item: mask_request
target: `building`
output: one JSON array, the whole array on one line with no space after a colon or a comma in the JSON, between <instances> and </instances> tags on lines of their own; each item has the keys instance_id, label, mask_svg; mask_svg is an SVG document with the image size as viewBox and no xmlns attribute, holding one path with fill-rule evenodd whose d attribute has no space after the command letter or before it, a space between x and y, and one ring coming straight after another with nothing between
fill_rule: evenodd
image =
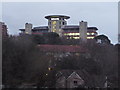
<instances>
[{"instance_id":1,"label":"building","mask_svg":"<svg viewBox=\"0 0 120 90\"><path fill-rule=\"evenodd\" d=\"M56 75L56 88L85 88L87 86L91 86L90 82L91 83L92 83L92 79L89 75L88 77L88 73L84 71L78 70L63 70L59 71Z\"/></svg>"},{"instance_id":2,"label":"building","mask_svg":"<svg viewBox=\"0 0 120 90\"><path fill-rule=\"evenodd\" d=\"M78 70L64 69L65 70L58 71L56 75L56 88L88 88L86 89L93 88L104 88L106 80L105 81L105 76L103 75L97 75L89 74L86 70L82 69L84 70Z\"/></svg>"},{"instance_id":3,"label":"building","mask_svg":"<svg viewBox=\"0 0 120 90\"><path fill-rule=\"evenodd\" d=\"M55 32L61 36L62 36L62 29L61 28L66 25L67 25L67 23L66 19L67 19L71 18L69 16L59 15L51 15L49 16L45 16L46 19L48 19L48 24L49 32Z\"/></svg>"},{"instance_id":4,"label":"building","mask_svg":"<svg viewBox=\"0 0 120 90\"><path fill-rule=\"evenodd\" d=\"M59 34L60 37L65 37L67 39L75 39L79 40L81 38L82 41L83 39L86 43L86 37L88 41L89 40L90 40L97 36L99 34L95 31L99 30L95 27L89 27L87 26L87 22L81 21L79 25L67 25L67 19L71 18L69 16L61 15L48 15L50 16L45 16L46 19L48 19L48 26L44 26L34 27L32 29L32 24L25 24L25 29L20 29L21 33L24 34L37 34L39 35L50 32L57 32L55 33ZM29 29L26 29L26 25L27 25Z\"/></svg>"},{"instance_id":5,"label":"building","mask_svg":"<svg viewBox=\"0 0 120 90\"><path fill-rule=\"evenodd\" d=\"M1 33L3 38L4 38L8 36L7 30L7 26L4 22L0 22L0 35Z\"/></svg>"},{"instance_id":6,"label":"building","mask_svg":"<svg viewBox=\"0 0 120 90\"><path fill-rule=\"evenodd\" d=\"M26 23L25 26L25 33L28 34L32 34L32 24L30 23Z\"/></svg>"}]
</instances>

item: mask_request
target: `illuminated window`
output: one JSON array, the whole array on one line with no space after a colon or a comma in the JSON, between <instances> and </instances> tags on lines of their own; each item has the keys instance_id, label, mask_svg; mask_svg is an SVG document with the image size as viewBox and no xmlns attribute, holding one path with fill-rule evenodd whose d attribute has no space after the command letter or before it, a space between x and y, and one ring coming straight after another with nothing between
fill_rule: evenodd
<instances>
[{"instance_id":1,"label":"illuminated window","mask_svg":"<svg viewBox=\"0 0 120 90\"><path fill-rule=\"evenodd\" d=\"M77 33L64 33L64 35L74 36L79 35L81 34Z\"/></svg>"},{"instance_id":2,"label":"illuminated window","mask_svg":"<svg viewBox=\"0 0 120 90\"><path fill-rule=\"evenodd\" d=\"M96 33L91 33L91 35L94 35Z\"/></svg>"},{"instance_id":3,"label":"illuminated window","mask_svg":"<svg viewBox=\"0 0 120 90\"><path fill-rule=\"evenodd\" d=\"M95 35L95 33L87 33L87 35Z\"/></svg>"},{"instance_id":4,"label":"illuminated window","mask_svg":"<svg viewBox=\"0 0 120 90\"><path fill-rule=\"evenodd\" d=\"M75 35L80 35L80 33L75 33Z\"/></svg>"},{"instance_id":5,"label":"illuminated window","mask_svg":"<svg viewBox=\"0 0 120 90\"><path fill-rule=\"evenodd\" d=\"M56 21L53 21L52 24L56 24Z\"/></svg>"},{"instance_id":6,"label":"illuminated window","mask_svg":"<svg viewBox=\"0 0 120 90\"><path fill-rule=\"evenodd\" d=\"M75 39L79 39L79 37L72 37Z\"/></svg>"},{"instance_id":7,"label":"illuminated window","mask_svg":"<svg viewBox=\"0 0 120 90\"><path fill-rule=\"evenodd\" d=\"M52 32L56 32L56 29L53 29Z\"/></svg>"},{"instance_id":8,"label":"illuminated window","mask_svg":"<svg viewBox=\"0 0 120 90\"><path fill-rule=\"evenodd\" d=\"M87 39L93 39L95 37L87 37Z\"/></svg>"},{"instance_id":9,"label":"illuminated window","mask_svg":"<svg viewBox=\"0 0 120 90\"><path fill-rule=\"evenodd\" d=\"M59 20L59 18L51 18L51 20Z\"/></svg>"},{"instance_id":10,"label":"illuminated window","mask_svg":"<svg viewBox=\"0 0 120 90\"><path fill-rule=\"evenodd\" d=\"M53 29L55 29L55 26L53 26Z\"/></svg>"},{"instance_id":11,"label":"illuminated window","mask_svg":"<svg viewBox=\"0 0 120 90\"><path fill-rule=\"evenodd\" d=\"M90 33L87 33L87 35L90 35Z\"/></svg>"}]
</instances>

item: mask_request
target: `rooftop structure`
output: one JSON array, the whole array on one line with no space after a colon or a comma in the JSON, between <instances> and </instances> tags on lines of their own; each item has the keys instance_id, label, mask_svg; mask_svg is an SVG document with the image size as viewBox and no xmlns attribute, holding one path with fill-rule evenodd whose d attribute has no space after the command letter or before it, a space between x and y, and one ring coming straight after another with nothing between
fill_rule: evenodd
<instances>
[{"instance_id":1,"label":"rooftop structure","mask_svg":"<svg viewBox=\"0 0 120 90\"><path fill-rule=\"evenodd\" d=\"M71 18L69 16L61 15L48 15L50 16L45 16L46 19L48 19L48 26L49 32L55 32L61 36L62 36L62 29L61 28L66 25L67 25L67 23L66 19L67 19Z\"/></svg>"},{"instance_id":2,"label":"rooftop structure","mask_svg":"<svg viewBox=\"0 0 120 90\"><path fill-rule=\"evenodd\" d=\"M48 26L43 26L33 27L32 29L32 25L28 23L29 29L26 29L20 29L21 33L25 34L24 33L28 34L26 33L28 33L29 34L39 34L39 35L50 32L54 32L58 34L60 37L64 37L69 40L70 39L77 39L77 40L82 38L84 37L82 36L88 35L86 36L87 38L87 40L91 40L98 35L97 30L99 30L95 27L88 27L86 24L86 30L85 32L85 28L82 30L84 33L84 35L83 34L81 31L80 33L80 28L84 26L82 24L78 25L67 25L67 19L71 18L69 16L61 15L48 15L50 16L45 16L46 19L48 19ZM79 22L82 23L86 23L83 21ZM28 30L29 30L29 33L28 32Z\"/></svg>"},{"instance_id":3,"label":"rooftop structure","mask_svg":"<svg viewBox=\"0 0 120 90\"><path fill-rule=\"evenodd\" d=\"M60 18L65 19L69 19L70 17L69 16L61 15L49 15L44 17L47 19L55 18L59 18L60 20Z\"/></svg>"}]
</instances>

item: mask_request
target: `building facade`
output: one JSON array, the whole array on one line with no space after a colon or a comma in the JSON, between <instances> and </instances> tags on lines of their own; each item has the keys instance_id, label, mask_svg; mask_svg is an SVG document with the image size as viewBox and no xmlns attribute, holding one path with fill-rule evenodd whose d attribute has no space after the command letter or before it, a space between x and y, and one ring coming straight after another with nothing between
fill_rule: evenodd
<instances>
[{"instance_id":1,"label":"building facade","mask_svg":"<svg viewBox=\"0 0 120 90\"><path fill-rule=\"evenodd\" d=\"M4 38L8 36L7 30L7 26L4 22L0 22L0 33L2 36L2 38Z\"/></svg>"},{"instance_id":2,"label":"building facade","mask_svg":"<svg viewBox=\"0 0 120 90\"><path fill-rule=\"evenodd\" d=\"M25 25L25 29L20 29L20 30L22 34L24 33L28 34L26 33L31 34L37 34L39 35L50 32L54 32L56 33L61 37L65 37L67 39L80 39L85 41L86 43L86 40L90 40L97 36L98 35L97 30L99 30L95 27L89 27L87 26L87 22L82 21L78 24L80 25L67 25L67 19L71 18L69 16L59 15L48 15L50 16L45 16L46 19L48 19L48 26L44 26L34 27L32 29L32 24L27 24L28 27L29 25L29 29L26 29L26 23Z\"/></svg>"},{"instance_id":3,"label":"building facade","mask_svg":"<svg viewBox=\"0 0 120 90\"><path fill-rule=\"evenodd\" d=\"M84 88L82 87L86 88L84 87L88 84L88 80L89 80L91 79L87 77L89 76L85 76L87 75L83 72L79 70L61 70L63 71L59 71L56 75L56 88L81 88L79 87Z\"/></svg>"}]
</instances>

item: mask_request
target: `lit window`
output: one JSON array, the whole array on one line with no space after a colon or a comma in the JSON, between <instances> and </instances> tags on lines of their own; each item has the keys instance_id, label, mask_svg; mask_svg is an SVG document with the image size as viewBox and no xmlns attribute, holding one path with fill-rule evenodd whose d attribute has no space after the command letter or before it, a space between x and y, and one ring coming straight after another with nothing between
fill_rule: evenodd
<instances>
[{"instance_id":1,"label":"lit window","mask_svg":"<svg viewBox=\"0 0 120 90\"><path fill-rule=\"evenodd\" d=\"M52 24L56 24L56 21L53 21Z\"/></svg>"},{"instance_id":2,"label":"lit window","mask_svg":"<svg viewBox=\"0 0 120 90\"><path fill-rule=\"evenodd\" d=\"M96 33L87 33L87 35L94 35Z\"/></svg>"},{"instance_id":3,"label":"lit window","mask_svg":"<svg viewBox=\"0 0 120 90\"><path fill-rule=\"evenodd\" d=\"M91 33L91 35L94 35L94 33Z\"/></svg>"},{"instance_id":4,"label":"lit window","mask_svg":"<svg viewBox=\"0 0 120 90\"><path fill-rule=\"evenodd\" d=\"M59 20L59 18L51 18L51 20Z\"/></svg>"},{"instance_id":5,"label":"lit window","mask_svg":"<svg viewBox=\"0 0 120 90\"><path fill-rule=\"evenodd\" d=\"M72 37L75 39L79 39L79 37Z\"/></svg>"},{"instance_id":6,"label":"lit window","mask_svg":"<svg viewBox=\"0 0 120 90\"><path fill-rule=\"evenodd\" d=\"M80 33L75 33L75 35L80 35Z\"/></svg>"},{"instance_id":7,"label":"lit window","mask_svg":"<svg viewBox=\"0 0 120 90\"><path fill-rule=\"evenodd\" d=\"M93 39L95 37L87 37L87 39Z\"/></svg>"},{"instance_id":8,"label":"lit window","mask_svg":"<svg viewBox=\"0 0 120 90\"><path fill-rule=\"evenodd\" d=\"M87 33L87 35L90 35L90 33Z\"/></svg>"},{"instance_id":9,"label":"lit window","mask_svg":"<svg viewBox=\"0 0 120 90\"><path fill-rule=\"evenodd\" d=\"M56 29L52 29L52 32L56 32Z\"/></svg>"}]
</instances>

